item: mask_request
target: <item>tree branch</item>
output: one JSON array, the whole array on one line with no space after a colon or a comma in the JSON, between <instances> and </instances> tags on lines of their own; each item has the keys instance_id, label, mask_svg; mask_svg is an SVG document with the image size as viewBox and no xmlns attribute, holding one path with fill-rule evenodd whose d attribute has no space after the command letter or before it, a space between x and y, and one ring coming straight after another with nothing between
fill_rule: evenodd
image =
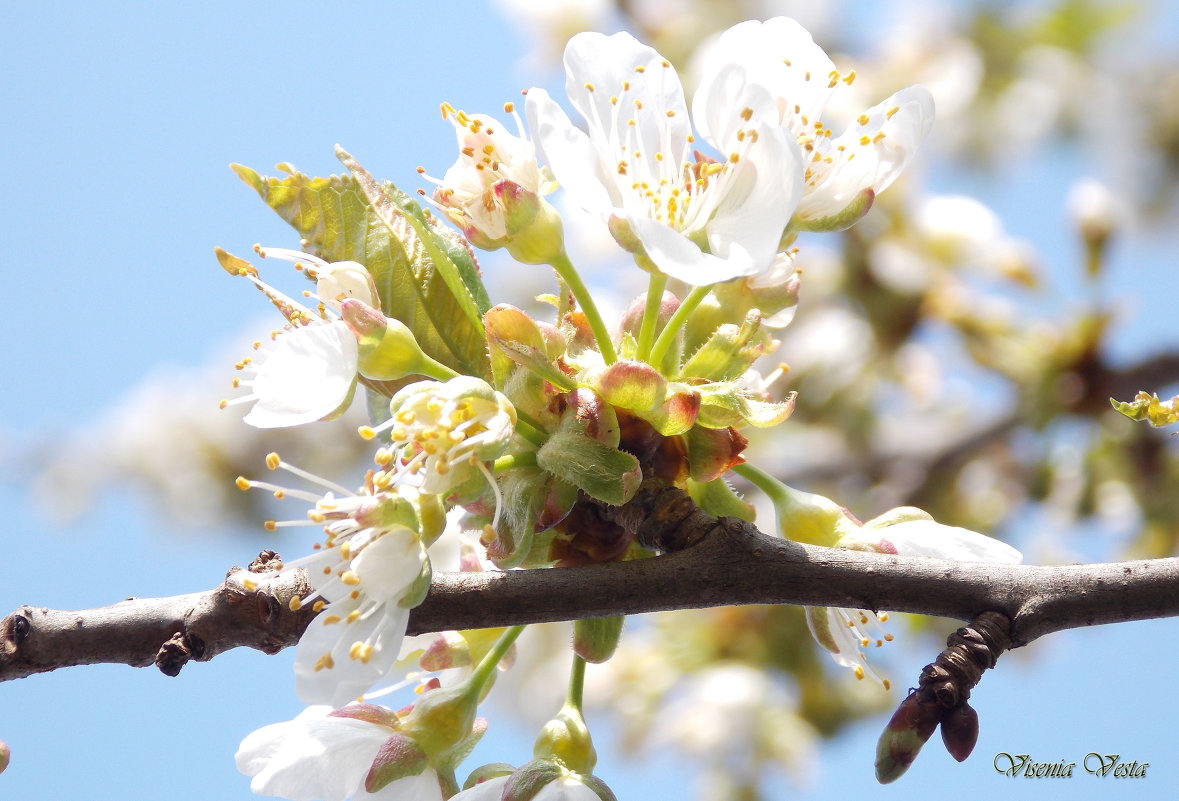
<instances>
[{"instance_id":1,"label":"tree branch","mask_svg":"<svg viewBox=\"0 0 1179 801\"><path fill-rule=\"evenodd\" d=\"M982 611L999 611L1011 619L1011 647L1022 646L1043 635L1068 628L1179 615L1179 558L1054 567L941 561L808 546L767 536L742 521L723 519L685 549L639 561L544 570L435 574L428 598L410 614L409 634L677 609L761 603L843 607L931 614L969 620ZM143 666L154 663L173 676L188 659L203 661L242 644L271 654L295 643L313 616L306 608L292 613L289 598L310 592L301 571L272 572L276 556L270 551L247 570L233 568L220 587L206 592L155 599L129 599L105 608L63 612L24 606L0 621L0 682L71 665L115 663Z\"/></svg>"}]
</instances>

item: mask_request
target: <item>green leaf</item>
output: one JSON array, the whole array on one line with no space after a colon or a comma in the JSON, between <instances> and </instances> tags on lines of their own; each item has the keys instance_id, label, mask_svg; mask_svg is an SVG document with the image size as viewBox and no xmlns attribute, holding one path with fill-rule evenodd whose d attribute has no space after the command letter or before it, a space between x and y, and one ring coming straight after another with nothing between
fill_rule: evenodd
<instances>
[{"instance_id":1,"label":"green leaf","mask_svg":"<svg viewBox=\"0 0 1179 801\"><path fill-rule=\"evenodd\" d=\"M1156 427L1166 426L1179 422L1179 396L1174 397L1167 401L1162 401L1156 394L1139 391L1132 402L1121 402L1110 397L1111 404L1115 410L1135 421L1145 421Z\"/></svg>"},{"instance_id":2,"label":"green leaf","mask_svg":"<svg viewBox=\"0 0 1179 801\"><path fill-rule=\"evenodd\" d=\"M637 459L632 455L608 446L586 435L574 432L558 432L551 435L537 453L537 464L544 470L578 488L595 499L614 505L621 505L631 499L642 481L642 472Z\"/></svg>"},{"instance_id":3,"label":"green leaf","mask_svg":"<svg viewBox=\"0 0 1179 801\"><path fill-rule=\"evenodd\" d=\"M438 230L427 224L419 206L393 186L379 187L383 198L380 211L371 204L358 180L352 176L313 178L297 172L288 164L279 164L286 177L264 177L248 167L233 165L234 172L307 241L310 249L329 261L354 260L364 265L375 281L383 312L407 325L425 352L438 361L467 375L488 376L489 368L478 303L487 297L471 260L462 268L446 255L456 247Z\"/></svg>"}]
</instances>

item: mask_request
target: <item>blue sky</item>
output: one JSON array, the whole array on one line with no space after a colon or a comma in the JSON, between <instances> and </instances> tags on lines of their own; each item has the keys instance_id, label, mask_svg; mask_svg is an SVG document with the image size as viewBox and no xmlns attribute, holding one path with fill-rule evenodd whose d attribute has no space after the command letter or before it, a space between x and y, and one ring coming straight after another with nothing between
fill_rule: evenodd
<instances>
[{"instance_id":1,"label":"blue sky","mask_svg":"<svg viewBox=\"0 0 1179 801\"><path fill-rule=\"evenodd\" d=\"M227 168L238 161L267 172L281 160L314 174L341 171L331 149L339 141L372 171L412 190L418 164L440 175L454 158L451 128L437 113L441 100L472 111L494 110L537 80L514 67L527 44L485 3L353 3L329 11L323 3L200 4L9 4L0 27L0 170L6 187L0 226L8 307L0 323L7 388L0 396L0 462L33 443L86 426L142 377L164 365L201 365L239 342L239 331L262 312L256 295L229 281L211 257L215 244L243 253L255 242L294 246L292 234ZM874 741L886 719L873 720L821 750L813 788L799 793L774 784L776 797L895 797L952 791L958 798L1067 796L1078 799L1160 797L1179 786L1179 759L1170 720L1179 692L1162 670L1179 660L1175 622L1160 621L1061 634L1006 657L973 695L983 730L974 758L955 765L935 742L899 784L879 789L870 775ZM13 764L0 778L0 797L16 799L252 799L231 757L249 730L296 715L290 652L274 657L239 651L184 669L177 679L120 666L77 668L0 685L0 737L13 746ZM109 604L127 595L166 595L214 587L230 564L247 562L264 542L259 532L165 531L131 492L107 495L87 518L67 528L48 523L46 510L31 505L19 475L0 473L0 502L7 511L0 569L0 615L25 602L67 609ZM1067 248L1059 202L1070 179L1086 171L1073 153L1045 177L1023 174L997 188L964 175L940 179L939 191L991 191L1013 229L1053 249ZM998 752L1029 753L1038 761L1077 761L1091 750L1152 763L1146 780L1095 779L1079 770L1072 780L1005 778L990 763ZM598 733L601 774L623 799L645 798L652 790L685 793L690 775L670 754L647 766L625 761ZM1174 293L1147 293L1126 336L1131 343L1167 329ZM495 727L478 753L486 760L526 760L533 734ZM901 645L893 649L890 675L914 677L933 652ZM1119 252L1114 275L1133 281L1132 264L1159 253L1133 244ZM1051 218L1034 223L1028 209L1053 209Z\"/></svg>"}]
</instances>

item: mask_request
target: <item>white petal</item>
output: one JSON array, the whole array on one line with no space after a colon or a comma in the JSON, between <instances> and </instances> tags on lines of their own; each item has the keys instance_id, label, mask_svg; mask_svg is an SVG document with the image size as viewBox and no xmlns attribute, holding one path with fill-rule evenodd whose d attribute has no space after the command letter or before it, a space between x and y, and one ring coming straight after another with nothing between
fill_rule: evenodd
<instances>
[{"instance_id":1,"label":"white petal","mask_svg":"<svg viewBox=\"0 0 1179 801\"><path fill-rule=\"evenodd\" d=\"M819 176L800 204L797 213L800 219L819 219L838 214L866 188L878 193L889 186L911 160L933 123L934 108L932 95L923 86L915 85L902 90L865 112L860 119L867 119L864 123L858 122L837 138L826 142L821 155L833 159L830 164L815 162L810 165Z\"/></svg>"},{"instance_id":2,"label":"white petal","mask_svg":"<svg viewBox=\"0 0 1179 801\"><path fill-rule=\"evenodd\" d=\"M246 423L261 428L292 426L316 421L336 411L351 395L356 380L358 353L356 338L342 321L303 326L280 335L275 342L272 350L258 366L253 388L257 401L249 413L243 418Z\"/></svg>"},{"instance_id":3,"label":"white petal","mask_svg":"<svg viewBox=\"0 0 1179 801\"><path fill-rule=\"evenodd\" d=\"M882 529L878 532L882 544L889 543L899 555L977 562L991 562L1007 564L1019 564L1022 560L1022 555L1017 549L998 540L967 529L940 524L932 520L908 520Z\"/></svg>"},{"instance_id":4,"label":"white petal","mask_svg":"<svg viewBox=\"0 0 1179 801\"><path fill-rule=\"evenodd\" d=\"M264 727L248 735L243 741L235 757L238 770L252 777L251 788L257 794L278 796L296 801L344 801L361 787L377 751L390 735L390 730L370 722L346 718L327 717L328 707L311 707L293 720Z\"/></svg>"},{"instance_id":5,"label":"white petal","mask_svg":"<svg viewBox=\"0 0 1179 801\"><path fill-rule=\"evenodd\" d=\"M450 801L500 801L503 788L509 779L511 775L499 776L480 783L453 796Z\"/></svg>"},{"instance_id":6,"label":"white petal","mask_svg":"<svg viewBox=\"0 0 1179 801\"><path fill-rule=\"evenodd\" d=\"M396 603L419 575L426 558L425 552L421 546L417 533L407 528L399 526L393 528L366 546L352 562L351 567L361 580L361 585L366 595L374 601Z\"/></svg>"},{"instance_id":7,"label":"white petal","mask_svg":"<svg viewBox=\"0 0 1179 801\"><path fill-rule=\"evenodd\" d=\"M781 236L802 194L803 165L799 150L784 129L764 122L772 113L771 100L763 88L749 81L743 68L732 66L721 72L715 85L718 91L705 95L697 94L694 112L697 120L707 118L719 138L716 144L722 155L741 153L740 159L729 166L730 172L724 176L723 194L712 203L711 218L706 227L710 251L719 258L744 260L748 264L744 276L773 269ZM743 122L746 109L753 113L749 123ZM756 139L746 145L751 130L756 133Z\"/></svg>"},{"instance_id":8,"label":"white petal","mask_svg":"<svg viewBox=\"0 0 1179 801\"><path fill-rule=\"evenodd\" d=\"M691 129L681 84L674 68L656 51L625 32L607 36L597 33L581 33L569 40L564 56L567 95L587 122L590 136L596 143L616 145L626 142L650 158L658 151L677 159L684 150ZM629 119L643 117L650 121L631 126ZM638 133L639 141L628 140Z\"/></svg>"},{"instance_id":9,"label":"white petal","mask_svg":"<svg viewBox=\"0 0 1179 801\"><path fill-rule=\"evenodd\" d=\"M599 153L587 135L574 126L560 106L542 89L533 88L528 91L525 108L529 129L539 153L563 188L586 210L596 214L607 214L622 203L614 179L603 170Z\"/></svg>"},{"instance_id":10,"label":"white petal","mask_svg":"<svg viewBox=\"0 0 1179 801\"><path fill-rule=\"evenodd\" d=\"M752 79L764 85L775 99L781 121L796 134L811 130L814 123L818 121L835 88L830 86L830 76L835 67L822 48L815 44L809 32L791 18L777 17L764 22L749 21L738 24L724 32L705 58L700 91L711 91L709 85L724 64L739 63L746 68ZM701 120L695 120L706 137L711 133Z\"/></svg>"},{"instance_id":11,"label":"white petal","mask_svg":"<svg viewBox=\"0 0 1179 801\"><path fill-rule=\"evenodd\" d=\"M443 801L442 791L436 772L432 768L428 768L421 773L396 780L375 793L366 793L358 798L354 801Z\"/></svg>"},{"instance_id":12,"label":"white petal","mask_svg":"<svg viewBox=\"0 0 1179 801\"><path fill-rule=\"evenodd\" d=\"M533 797L532 801L601 801L600 797L592 790L576 778L571 776L563 776L546 785Z\"/></svg>"},{"instance_id":13,"label":"white petal","mask_svg":"<svg viewBox=\"0 0 1179 801\"><path fill-rule=\"evenodd\" d=\"M408 622L409 611L388 603L352 623L343 622L351 608L343 604L333 604L312 621L300 639L296 650L295 671L297 696L305 703L329 704L334 707L340 707L356 699L387 675L396 661ZM351 649L355 642L366 642L373 647L368 662L351 658ZM330 655L332 666L316 668L325 654ZM323 623L331 613L343 619L339 622Z\"/></svg>"},{"instance_id":14,"label":"white petal","mask_svg":"<svg viewBox=\"0 0 1179 801\"><path fill-rule=\"evenodd\" d=\"M694 286L705 286L754 273L754 266L746 254L741 254L735 247L730 253L730 258L726 260L705 252L687 237L664 224L639 214L625 214L625 218L642 244L646 254L661 271L672 277Z\"/></svg>"}]
</instances>

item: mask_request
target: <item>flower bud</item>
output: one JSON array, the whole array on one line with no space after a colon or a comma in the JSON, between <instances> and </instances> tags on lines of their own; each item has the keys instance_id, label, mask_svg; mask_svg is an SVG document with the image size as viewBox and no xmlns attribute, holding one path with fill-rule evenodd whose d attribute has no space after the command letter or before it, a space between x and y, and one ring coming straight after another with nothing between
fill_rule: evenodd
<instances>
[{"instance_id":1,"label":"flower bud","mask_svg":"<svg viewBox=\"0 0 1179 801\"><path fill-rule=\"evenodd\" d=\"M4 741L0 741L0 773L3 773L9 764L11 754L9 746Z\"/></svg>"},{"instance_id":2,"label":"flower bud","mask_svg":"<svg viewBox=\"0 0 1179 801\"><path fill-rule=\"evenodd\" d=\"M587 662L598 664L607 661L613 654L619 642L625 618L621 615L606 617L581 619L574 621L574 633L573 646L575 653Z\"/></svg>"},{"instance_id":3,"label":"flower bud","mask_svg":"<svg viewBox=\"0 0 1179 801\"><path fill-rule=\"evenodd\" d=\"M555 717L546 724L538 736L534 746L534 755L537 760L550 760L558 762L567 769L579 773L589 775L596 763L596 754L589 731L578 709L566 704Z\"/></svg>"},{"instance_id":4,"label":"flower bud","mask_svg":"<svg viewBox=\"0 0 1179 801\"><path fill-rule=\"evenodd\" d=\"M775 510L778 529L783 537L800 542L831 547L842 537L858 529L858 521L844 508L824 496L801 491L779 483L768 494Z\"/></svg>"},{"instance_id":5,"label":"flower bud","mask_svg":"<svg viewBox=\"0 0 1179 801\"><path fill-rule=\"evenodd\" d=\"M909 694L895 712L878 741L875 768L876 779L883 784L891 783L904 774L915 759L920 750L930 737L938 724L942 709L935 703L921 703L918 699L918 693Z\"/></svg>"},{"instance_id":6,"label":"flower bud","mask_svg":"<svg viewBox=\"0 0 1179 801\"><path fill-rule=\"evenodd\" d=\"M970 755L977 741L979 730L978 717L977 713L966 701L962 701L959 705L950 710L946 711L941 720L941 733L944 744L947 750L957 761L962 762Z\"/></svg>"},{"instance_id":7,"label":"flower bud","mask_svg":"<svg viewBox=\"0 0 1179 801\"><path fill-rule=\"evenodd\" d=\"M426 365L426 356L410 329L398 320L386 317L381 311L359 300L348 298L341 303L341 317L357 338L359 347L358 370L362 375L375 380L391 380L421 374Z\"/></svg>"},{"instance_id":8,"label":"flower bud","mask_svg":"<svg viewBox=\"0 0 1179 801\"><path fill-rule=\"evenodd\" d=\"M564 254L563 224L559 214L553 206L543 199L533 196L536 202L527 224L520 227L517 233L506 241L504 246L515 259L526 264L551 264ZM522 215L522 211L516 211L517 216ZM520 220L513 221L519 226Z\"/></svg>"},{"instance_id":9,"label":"flower bud","mask_svg":"<svg viewBox=\"0 0 1179 801\"><path fill-rule=\"evenodd\" d=\"M476 731L476 713L478 701L478 694L468 680L455 685L430 690L424 693L400 723L400 730L408 737L437 764L441 764Z\"/></svg>"}]
</instances>

